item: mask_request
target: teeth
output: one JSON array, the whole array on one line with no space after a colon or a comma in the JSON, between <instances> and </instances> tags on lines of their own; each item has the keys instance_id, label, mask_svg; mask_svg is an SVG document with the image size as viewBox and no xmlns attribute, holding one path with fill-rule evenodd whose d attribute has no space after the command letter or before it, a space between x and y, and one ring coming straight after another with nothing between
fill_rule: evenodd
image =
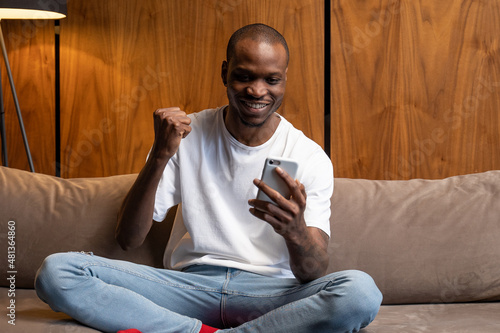
<instances>
[{"instance_id":1,"label":"teeth","mask_svg":"<svg viewBox=\"0 0 500 333\"><path fill-rule=\"evenodd\" d=\"M268 105L266 104L261 104L246 102L244 102L248 107L256 109L260 109L265 107Z\"/></svg>"}]
</instances>

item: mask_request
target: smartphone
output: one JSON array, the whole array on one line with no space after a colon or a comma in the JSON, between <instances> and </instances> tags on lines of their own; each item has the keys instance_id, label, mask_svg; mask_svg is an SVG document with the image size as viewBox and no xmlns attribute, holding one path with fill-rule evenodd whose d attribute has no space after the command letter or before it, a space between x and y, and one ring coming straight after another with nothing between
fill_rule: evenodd
<instances>
[{"instance_id":1,"label":"smartphone","mask_svg":"<svg viewBox=\"0 0 500 333\"><path fill-rule=\"evenodd\" d=\"M294 179L296 178L298 167L298 163L292 159L284 158L279 157L279 158L270 157L266 159L263 169L261 179L263 181L269 186L280 193L284 198L289 199L291 194L289 188L283 179L279 176L275 170L276 167L279 167L285 171ZM257 196L257 200L263 200L273 203L275 202L266 195L266 194L259 189Z\"/></svg>"}]
</instances>

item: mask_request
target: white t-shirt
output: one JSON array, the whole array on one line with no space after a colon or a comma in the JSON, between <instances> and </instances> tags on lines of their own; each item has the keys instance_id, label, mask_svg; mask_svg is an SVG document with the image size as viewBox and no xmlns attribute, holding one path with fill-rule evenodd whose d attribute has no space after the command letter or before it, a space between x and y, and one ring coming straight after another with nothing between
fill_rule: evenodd
<instances>
[{"instance_id":1,"label":"white t-shirt","mask_svg":"<svg viewBox=\"0 0 500 333\"><path fill-rule=\"evenodd\" d=\"M305 186L307 197L305 216L307 225L319 228L330 235L330 200L333 190L333 168L330 160L319 145L309 139L282 117L279 125L273 136L265 143L256 147L249 147L237 141L226 129L223 117L224 107L190 114L192 131L181 143L177 153L167 164L157 190L154 214L154 221L163 221L167 212L172 206L181 203L165 253L164 264L166 268L179 269L195 264L201 264L231 267L269 276L282 277L293 277L289 263L289 255L284 240L268 223L253 216L249 211L248 200L256 197L257 190L252 179L260 178L265 160L269 156L290 158L298 161L299 167L296 178Z\"/></svg>"}]
</instances>

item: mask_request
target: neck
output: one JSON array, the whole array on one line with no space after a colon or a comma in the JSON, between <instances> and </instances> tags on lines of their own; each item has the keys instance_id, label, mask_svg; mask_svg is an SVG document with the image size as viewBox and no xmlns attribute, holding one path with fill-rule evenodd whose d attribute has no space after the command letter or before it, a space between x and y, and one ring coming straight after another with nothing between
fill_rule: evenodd
<instances>
[{"instance_id":1,"label":"neck","mask_svg":"<svg viewBox=\"0 0 500 333\"><path fill-rule=\"evenodd\" d=\"M224 109L224 122L227 129L234 138L241 143L248 146L253 147L261 145L268 141L274 134L281 120L279 116L275 113L271 114L267 120L261 125L257 126L253 126L245 123L231 112L228 112L229 106Z\"/></svg>"}]
</instances>

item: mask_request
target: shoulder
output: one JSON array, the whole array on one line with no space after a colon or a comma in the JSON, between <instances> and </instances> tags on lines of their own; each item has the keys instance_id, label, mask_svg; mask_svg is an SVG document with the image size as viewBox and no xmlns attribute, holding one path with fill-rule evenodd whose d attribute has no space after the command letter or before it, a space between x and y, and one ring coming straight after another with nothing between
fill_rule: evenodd
<instances>
[{"instance_id":1,"label":"shoulder","mask_svg":"<svg viewBox=\"0 0 500 333\"><path fill-rule=\"evenodd\" d=\"M287 140L287 146L291 147L290 155L293 155L302 160L311 162L307 164L317 163L319 162L327 167L332 165L330 159L323 149L319 144L308 137L300 130L296 128L287 120L282 116L280 116L282 121L282 129L285 134L286 132Z\"/></svg>"},{"instance_id":2,"label":"shoulder","mask_svg":"<svg viewBox=\"0 0 500 333\"><path fill-rule=\"evenodd\" d=\"M202 111L197 112L188 114L188 117L192 120L190 125L192 129L191 133L187 136L185 141L189 141L198 140L207 136L207 135L212 136L220 131L216 130L218 129L220 121L221 116L220 115L224 109L221 107L217 108L211 109L206 109Z\"/></svg>"},{"instance_id":3,"label":"shoulder","mask_svg":"<svg viewBox=\"0 0 500 333\"><path fill-rule=\"evenodd\" d=\"M285 150L287 150L286 155L299 162L299 168L301 177L300 180L306 185L311 186L314 184L321 186L333 187L333 179L334 172L332 163L330 158L319 144L308 137L301 131L293 126L292 124L282 117L283 129L287 136L287 141Z\"/></svg>"},{"instance_id":4,"label":"shoulder","mask_svg":"<svg viewBox=\"0 0 500 333\"><path fill-rule=\"evenodd\" d=\"M188 114L188 116L192 121L192 126L195 125L195 126L199 125L203 126L204 125L215 123L217 122L219 111L222 111L222 108L218 107L220 108L207 109L197 112Z\"/></svg>"},{"instance_id":5,"label":"shoulder","mask_svg":"<svg viewBox=\"0 0 500 333\"><path fill-rule=\"evenodd\" d=\"M222 118L221 114L223 111L223 107L218 107L220 108L207 109L197 112L188 114L188 116L191 120L191 131L188 136L182 140L177 155L181 155L185 157L189 157L189 155L195 155L208 147L206 145L212 145L220 140L222 136L220 128L220 118Z\"/></svg>"}]
</instances>

